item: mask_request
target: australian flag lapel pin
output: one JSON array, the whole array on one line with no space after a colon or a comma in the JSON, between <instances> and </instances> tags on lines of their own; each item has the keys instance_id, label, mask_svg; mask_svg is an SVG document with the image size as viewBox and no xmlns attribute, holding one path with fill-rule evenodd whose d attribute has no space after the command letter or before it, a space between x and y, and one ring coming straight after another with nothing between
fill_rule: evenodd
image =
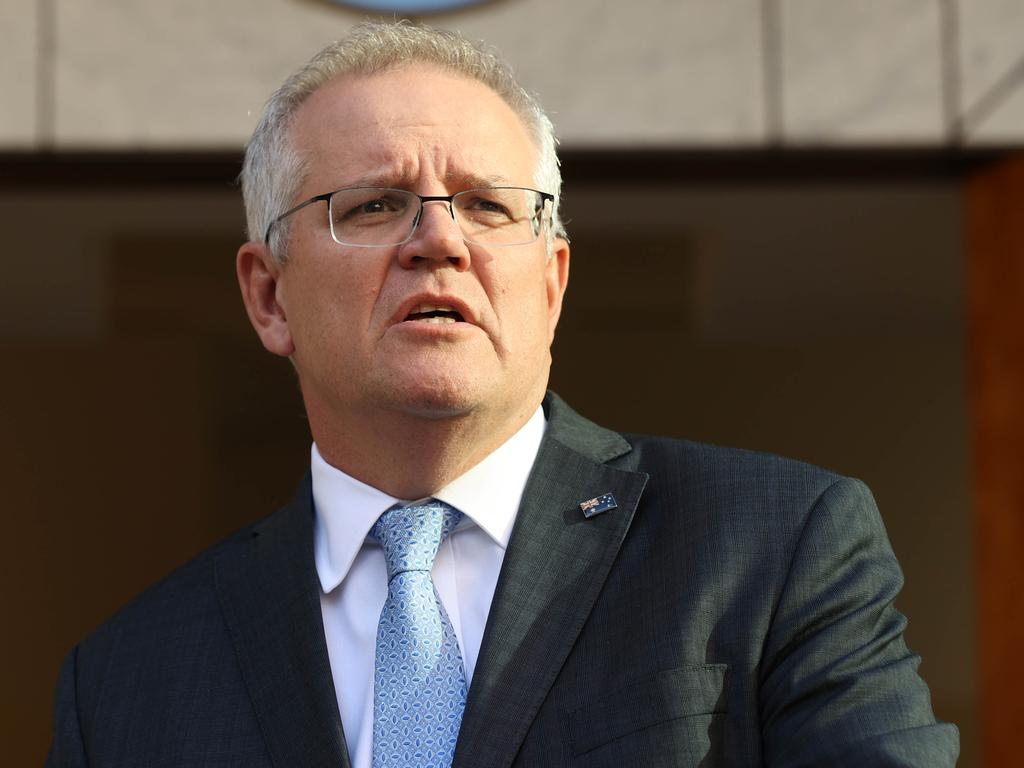
<instances>
[{"instance_id":1,"label":"australian flag lapel pin","mask_svg":"<svg viewBox=\"0 0 1024 768\"><path fill-rule=\"evenodd\" d=\"M584 517L589 519L598 515L617 508L617 503L612 493L606 493L582 502L579 505Z\"/></svg>"}]
</instances>

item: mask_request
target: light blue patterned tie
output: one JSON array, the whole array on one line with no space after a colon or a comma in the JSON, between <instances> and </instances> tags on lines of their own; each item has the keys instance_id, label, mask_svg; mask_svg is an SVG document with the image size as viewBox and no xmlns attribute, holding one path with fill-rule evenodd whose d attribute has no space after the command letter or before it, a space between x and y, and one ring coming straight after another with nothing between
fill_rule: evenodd
<instances>
[{"instance_id":1,"label":"light blue patterned tie","mask_svg":"<svg viewBox=\"0 0 1024 768\"><path fill-rule=\"evenodd\" d=\"M378 625L374 690L373 768L447 768L451 765L465 704L467 686L463 664L454 630L438 597L430 573L439 546L461 519L461 513L444 503L432 500L427 505L392 509L382 514L370 533L383 547L388 568L388 595Z\"/></svg>"}]
</instances>

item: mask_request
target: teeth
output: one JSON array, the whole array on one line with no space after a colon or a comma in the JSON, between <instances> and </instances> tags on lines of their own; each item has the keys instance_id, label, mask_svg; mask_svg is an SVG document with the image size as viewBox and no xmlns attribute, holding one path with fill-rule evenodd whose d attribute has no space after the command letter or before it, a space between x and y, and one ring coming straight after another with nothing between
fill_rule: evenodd
<instances>
[{"instance_id":1,"label":"teeth","mask_svg":"<svg viewBox=\"0 0 1024 768\"><path fill-rule=\"evenodd\" d=\"M436 305L422 304L413 309L410 314L416 314L427 313L437 311L455 311L452 307L444 305Z\"/></svg>"},{"instance_id":2,"label":"teeth","mask_svg":"<svg viewBox=\"0 0 1024 768\"><path fill-rule=\"evenodd\" d=\"M437 305L425 303L415 306L405 319L437 324L459 322L463 320L462 314L449 305Z\"/></svg>"}]
</instances>

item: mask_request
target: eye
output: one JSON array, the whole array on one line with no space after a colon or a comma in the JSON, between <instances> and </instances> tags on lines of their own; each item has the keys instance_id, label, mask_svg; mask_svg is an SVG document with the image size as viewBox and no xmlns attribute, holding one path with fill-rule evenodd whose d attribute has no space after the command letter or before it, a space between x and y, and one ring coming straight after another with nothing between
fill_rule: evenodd
<instances>
[{"instance_id":1,"label":"eye","mask_svg":"<svg viewBox=\"0 0 1024 768\"><path fill-rule=\"evenodd\" d=\"M476 209L483 211L511 216L511 213L505 205L497 201L480 197L476 203Z\"/></svg>"},{"instance_id":2,"label":"eye","mask_svg":"<svg viewBox=\"0 0 1024 768\"><path fill-rule=\"evenodd\" d=\"M332 200L332 213L335 222L369 223L393 218L402 215L409 207L409 199L399 191L389 191L378 189L368 189L364 190L347 190L335 194Z\"/></svg>"},{"instance_id":3,"label":"eye","mask_svg":"<svg viewBox=\"0 0 1024 768\"><path fill-rule=\"evenodd\" d=\"M393 209L386 200L380 199L376 199L365 202L359 205L353 212L360 214L369 214L386 212Z\"/></svg>"},{"instance_id":4,"label":"eye","mask_svg":"<svg viewBox=\"0 0 1024 768\"><path fill-rule=\"evenodd\" d=\"M505 190L482 190L468 190L458 197L458 205L460 212L475 220L483 220L496 223L514 221L517 217L513 202Z\"/></svg>"}]
</instances>

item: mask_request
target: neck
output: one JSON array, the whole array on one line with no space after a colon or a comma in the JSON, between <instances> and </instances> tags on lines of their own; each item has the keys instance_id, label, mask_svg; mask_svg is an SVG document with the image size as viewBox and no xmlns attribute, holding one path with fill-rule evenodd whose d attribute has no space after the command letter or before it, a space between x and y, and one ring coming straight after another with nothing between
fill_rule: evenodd
<instances>
[{"instance_id":1,"label":"neck","mask_svg":"<svg viewBox=\"0 0 1024 768\"><path fill-rule=\"evenodd\" d=\"M400 499L418 499L430 496L472 468L506 441L527 422L541 401L539 397L516 410L476 411L438 418L428 418L399 411L362 411L356 416L327 420L320 418L307 404L313 435L322 456L328 463L362 482Z\"/></svg>"}]
</instances>

